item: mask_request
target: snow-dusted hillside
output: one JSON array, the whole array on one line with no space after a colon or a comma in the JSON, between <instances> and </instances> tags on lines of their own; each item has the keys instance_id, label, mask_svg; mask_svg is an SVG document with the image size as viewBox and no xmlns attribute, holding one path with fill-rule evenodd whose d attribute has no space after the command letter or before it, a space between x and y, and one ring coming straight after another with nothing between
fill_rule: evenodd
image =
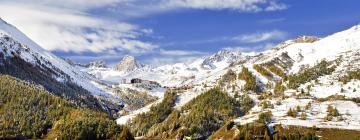
<instances>
[{"instance_id":1,"label":"snow-dusted hillside","mask_svg":"<svg viewBox=\"0 0 360 140\"><path fill-rule=\"evenodd\" d=\"M233 82L227 83L223 88L231 95L238 93L242 95L248 94L256 103L254 107L244 116L237 118L236 123L243 124L256 120L258 115L267 111L271 111L273 115L273 119L274 123L286 125L316 126L321 127L353 129L360 130L359 103L351 101L360 97L360 80L355 80L345 83L339 82L339 77L346 75L348 71L360 69L360 26L358 25L344 31L339 32L321 39L314 37L310 37L302 36L293 40L286 41L276 46L272 49L256 53L244 53L236 51L221 51L213 55L198 59L190 64L181 63L172 65L167 65L145 70L137 70L125 75L117 73L109 69L94 69L89 72L105 80L115 81L121 78L142 78L156 81L166 86L173 87L186 87L184 92L178 94L178 98L175 108L179 108L203 92L213 87L218 85L222 77L230 70L234 71L237 75L245 66L255 76L257 85L261 86L262 92L243 91L245 81L237 79ZM266 77L254 68L254 64L261 66L271 65L280 69L287 75L292 75L314 66L323 60L329 62L333 66L337 66L332 73L326 75L320 76L316 79L309 82L303 83L297 88L287 90L284 97L275 97L260 99L261 93L272 92L277 81L281 81L282 77L270 71L271 77ZM329 105L333 106L339 110L340 115L331 121L324 119L327 113L326 109ZM287 111L291 108L296 108L300 106L300 112L296 118L287 116ZM129 115L119 119L122 124L129 119ZM263 108L263 102L269 102L271 107ZM300 113L306 113L306 119L300 118ZM130 118L136 115L135 111ZM302 92L309 93L304 96ZM285 80L283 85L288 84ZM146 111L145 107L141 112ZM338 96L342 98L333 98ZM264 69L269 70L266 66Z\"/></svg>"},{"instance_id":2,"label":"snow-dusted hillside","mask_svg":"<svg viewBox=\"0 0 360 140\"><path fill-rule=\"evenodd\" d=\"M254 121L261 112L271 111L274 116L273 119L274 123L285 125L297 125L311 127L313 126L327 128L332 128L353 129L360 130L359 103L351 101L360 97L360 92L356 89L360 88L360 80L352 80L346 84L339 81L339 77L346 75L348 71L360 69L359 61L360 41L360 33L359 24L349 29L329 36L314 42L306 43L293 43L279 49L274 49L265 53L265 56L256 63L260 64L274 61L286 54L291 61L291 65L285 70L290 74L295 74L304 68L313 66L322 60L330 61L339 60L336 69L330 75L321 76L315 80L302 84L295 90L291 90L285 91L286 99L274 98L266 99L261 101L257 100L257 105L246 115L235 120L238 124L245 124ZM323 119L328 115L327 109L328 105L333 106L339 110L340 116L339 116L332 120ZM287 115L287 112L290 108L295 109L299 107L300 107L300 112L298 112L298 116L294 118ZM268 101L274 106L269 108L263 108L260 103ZM307 92L309 95L303 97L301 91ZM300 113L304 113L306 117L305 119L300 117ZM260 95L253 94L254 98Z\"/></svg>"},{"instance_id":3,"label":"snow-dusted hillside","mask_svg":"<svg viewBox=\"0 0 360 140\"><path fill-rule=\"evenodd\" d=\"M93 82L98 80L86 73L81 71L77 68L71 65L64 60L43 49L20 31L16 28L11 25L0 19L0 60L3 60L2 65L0 62L0 66L4 67L2 73L16 75L22 79L27 80L36 79L36 74L43 76L46 80L46 76L49 76L48 80L54 79L58 82L68 86L73 83L78 86L88 91L87 94L92 93L88 96L93 96L100 99L110 101L117 104L121 104L121 101L102 89L94 86ZM34 69L38 70L30 79L24 78L23 74L31 74ZM46 88L51 91L56 91L60 89L56 87L52 87L51 85L46 86L42 85ZM30 68L26 70L24 65L17 66L14 60L20 64L33 65L28 67ZM17 72L18 70L14 69L9 71L10 66L21 69L23 73ZM34 81L33 82L41 84L40 83L44 81ZM74 88L74 92L81 89ZM86 96L83 91L78 92ZM76 93L65 93L66 94L78 94ZM70 95L73 96L78 96L76 95Z\"/></svg>"}]
</instances>

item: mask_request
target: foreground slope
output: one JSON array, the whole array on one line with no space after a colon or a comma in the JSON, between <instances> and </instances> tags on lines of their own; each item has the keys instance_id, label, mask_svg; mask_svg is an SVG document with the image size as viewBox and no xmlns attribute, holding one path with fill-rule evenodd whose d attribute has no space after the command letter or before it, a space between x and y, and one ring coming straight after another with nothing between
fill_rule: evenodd
<instances>
[{"instance_id":1,"label":"foreground slope","mask_svg":"<svg viewBox=\"0 0 360 140\"><path fill-rule=\"evenodd\" d=\"M105 113L83 108L78 108L66 101L58 97L52 95L48 92L40 87L32 84L28 82L24 82L11 76L0 75L0 139L4 138L5 139L15 138L20 139L40 139L113 139L118 138L120 139L131 136L125 127L118 126L113 119L112 119Z\"/></svg>"}]
</instances>

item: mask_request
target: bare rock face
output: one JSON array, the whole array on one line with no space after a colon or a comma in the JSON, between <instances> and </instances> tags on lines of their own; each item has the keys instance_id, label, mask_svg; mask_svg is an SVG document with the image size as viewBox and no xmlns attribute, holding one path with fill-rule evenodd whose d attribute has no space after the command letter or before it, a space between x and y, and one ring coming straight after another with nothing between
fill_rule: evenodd
<instances>
[{"instance_id":1,"label":"bare rock face","mask_svg":"<svg viewBox=\"0 0 360 140\"><path fill-rule=\"evenodd\" d=\"M144 65L138 62L133 56L125 55L118 64L115 65L114 69L118 71L128 72L133 71L140 68L144 67Z\"/></svg>"},{"instance_id":2,"label":"bare rock face","mask_svg":"<svg viewBox=\"0 0 360 140\"><path fill-rule=\"evenodd\" d=\"M313 36L299 36L299 37L293 40L293 42L298 43L312 43L317 41L321 39L320 38Z\"/></svg>"},{"instance_id":3,"label":"bare rock face","mask_svg":"<svg viewBox=\"0 0 360 140\"><path fill-rule=\"evenodd\" d=\"M278 50L283 49L293 44L298 43L312 43L320 40L322 38L320 38L313 36L298 36L297 38L283 42L271 49L274 50Z\"/></svg>"}]
</instances>

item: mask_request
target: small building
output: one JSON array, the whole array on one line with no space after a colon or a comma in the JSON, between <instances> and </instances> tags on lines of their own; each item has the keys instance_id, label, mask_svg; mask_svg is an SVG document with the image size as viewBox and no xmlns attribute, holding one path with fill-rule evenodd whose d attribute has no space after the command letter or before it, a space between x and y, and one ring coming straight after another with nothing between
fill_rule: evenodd
<instances>
[{"instance_id":1,"label":"small building","mask_svg":"<svg viewBox=\"0 0 360 140\"><path fill-rule=\"evenodd\" d=\"M138 78L134 78L133 80L132 78L130 82L133 84L136 83L142 83L142 80Z\"/></svg>"}]
</instances>

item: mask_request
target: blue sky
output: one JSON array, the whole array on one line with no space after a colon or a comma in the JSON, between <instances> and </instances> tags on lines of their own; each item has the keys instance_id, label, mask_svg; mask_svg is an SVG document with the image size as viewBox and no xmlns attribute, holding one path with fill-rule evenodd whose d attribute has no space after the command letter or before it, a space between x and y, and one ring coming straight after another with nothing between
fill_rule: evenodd
<instances>
[{"instance_id":1,"label":"blue sky","mask_svg":"<svg viewBox=\"0 0 360 140\"><path fill-rule=\"evenodd\" d=\"M0 7L4 12L0 12L0 17L15 25L31 38L46 49L53 52L59 56L66 57L78 62L84 63L95 60L105 60L110 64L116 63L124 54L134 55L142 62L156 65L190 61L196 58L213 53L223 48L235 48L244 51L261 51L285 40L294 38L300 35L307 35L323 37L332 33L343 30L360 23L360 1L356 0L341 1L337 0L228 0L93 0L89 2L85 0L55 0L51 1L31 0L1 0Z\"/></svg>"}]
</instances>

